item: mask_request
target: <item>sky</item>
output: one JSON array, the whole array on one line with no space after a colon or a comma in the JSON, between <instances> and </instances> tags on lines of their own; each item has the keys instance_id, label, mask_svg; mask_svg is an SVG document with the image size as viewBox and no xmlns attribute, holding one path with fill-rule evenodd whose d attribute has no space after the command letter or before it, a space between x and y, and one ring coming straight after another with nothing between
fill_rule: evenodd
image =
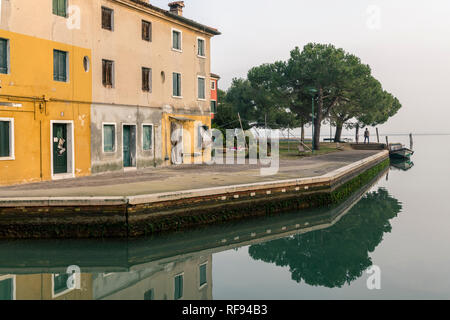
<instances>
[{"instance_id":1,"label":"sky","mask_svg":"<svg viewBox=\"0 0 450 320\"><path fill-rule=\"evenodd\" d=\"M290 51L297 46L301 48L309 42L330 43L360 57L362 62L371 66L373 75L382 83L384 89L395 95L403 105L401 111L386 124L379 127L381 134L410 133L450 133L450 105L449 101L450 71L450 0L372 0L317 0L311 1L295 0L185 0L184 16L202 23L219 29L223 34L213 38L211 45L212 72L221 75L220 89L227 90L233 78L246 76L248 70L257 65L288 59ZM167 9L168 0L150 0L152 4Z\"/></svg>"}]
</instances>

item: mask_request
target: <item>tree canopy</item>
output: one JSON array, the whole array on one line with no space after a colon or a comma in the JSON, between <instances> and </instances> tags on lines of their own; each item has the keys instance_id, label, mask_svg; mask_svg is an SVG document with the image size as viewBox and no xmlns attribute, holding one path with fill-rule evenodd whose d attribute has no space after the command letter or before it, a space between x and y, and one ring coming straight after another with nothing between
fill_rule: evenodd
<instances>
[{"instance_id":1,"label":"tree canopy","mask_svg":"<svg viewBox=\"0 0 450 320\"><path fill-rule=\"evenodd\" d=\"M382 242L384 234L391 232L391 220L397 217L402 208L401 204L384 189L380 188L376 191L369 193L363 198L335 225L326 229L311 232L252 246L249 249L249 254L253 259L275 264L283 267L288 266L293 280L299 283L304 282L309 285L331 288L341 287L354 281L361 277L366 269L373 265L369 254L374 252L377 246Z\"/></svg>"},{"instance_id":2,"label":"tree canopy","mask_svg":"<svg viewBox=\"0 0 450 320\"><path fill-rule=\"evenodd\" d=\"M291 51L289 60L260 65L248 71L247 79L234 79L231 86L223 97L224 109L218 108L217 126L226 126L225 120L232 120L234 114L239 113L247 126L276 128L303 127L312 122L312 99L315 103L314 118L314 140L316 149L320 149L320 134L322 122L327 119L336 126L336 141L340 140L343 127L354 127L373 126L384 123L391 117L396 114L401 107L399 100L384 90L380 82L373 77L369 66L362 63L360 58L330 44L309 43L301 51L298 47Z\"/></svg>"}]
</instances>

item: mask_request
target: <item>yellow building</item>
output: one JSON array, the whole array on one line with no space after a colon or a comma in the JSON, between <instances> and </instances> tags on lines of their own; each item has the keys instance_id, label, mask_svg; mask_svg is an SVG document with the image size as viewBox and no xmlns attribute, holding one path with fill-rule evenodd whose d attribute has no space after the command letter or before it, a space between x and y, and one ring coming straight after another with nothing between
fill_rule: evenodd
<instances>
[{"instance_id":1,"label":"yellow building","mask_svg":"<svg viewBox=\"0 0 450 320\"><path fill-rule=\"evenodd\" d=\"M211 127L210 108L210 40L219 31L182 17L184 2L171 3L168 11L153 6L148 1L128 0L42 0L39 6L30 5L29 0L12 0L2 3L0 19L0 185L15 184L83 176L108 171L138 169L162 164L166 165L208 160L210 154L202 141L202 130ZM176 127L185 130L179 138L177 150L172 150L176 144L174 134Z\"/></svg>"}]
</instances>

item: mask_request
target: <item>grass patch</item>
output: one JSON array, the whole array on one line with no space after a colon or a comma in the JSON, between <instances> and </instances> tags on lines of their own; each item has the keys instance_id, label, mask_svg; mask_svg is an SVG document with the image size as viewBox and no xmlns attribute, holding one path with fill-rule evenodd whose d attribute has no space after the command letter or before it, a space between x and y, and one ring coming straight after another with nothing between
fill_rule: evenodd
<instances>
[{"instance_id":1,"label":"grass patch","mask_svg":"<svg viewBox=\"0 0 450 320\"><path fill-rule=\"evenodd\" d=\"M342 151L346 149L345 145L339 144L340 148L338 150L338 144L334 143L320 143L320 150L312 152L298 152L299 141L295 140L291 140L289 143L287 140L280 140L280 159L296 159L304 157L310 157L322 155ZM310 148L312 148L312 144L310 141L309 143L304 143Z\"/></svg>"}]
</instances>

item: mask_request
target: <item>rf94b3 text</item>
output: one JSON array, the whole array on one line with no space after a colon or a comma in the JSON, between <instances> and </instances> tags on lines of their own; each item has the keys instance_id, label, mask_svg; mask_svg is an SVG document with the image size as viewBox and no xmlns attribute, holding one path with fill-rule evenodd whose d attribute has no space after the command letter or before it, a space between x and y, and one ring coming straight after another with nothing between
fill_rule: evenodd
<instances>
[{"instance_id":1,"label":"rf94b3 text","mask_svg":"<svg viewBox=\"0 0 450 320\"><path fill-rule=\"evenodd\" d=\"M227 307L226 311L227 315L267 315L268 313L268 309L267 305L227 305Z\"/></svg>"}]
</instances>

